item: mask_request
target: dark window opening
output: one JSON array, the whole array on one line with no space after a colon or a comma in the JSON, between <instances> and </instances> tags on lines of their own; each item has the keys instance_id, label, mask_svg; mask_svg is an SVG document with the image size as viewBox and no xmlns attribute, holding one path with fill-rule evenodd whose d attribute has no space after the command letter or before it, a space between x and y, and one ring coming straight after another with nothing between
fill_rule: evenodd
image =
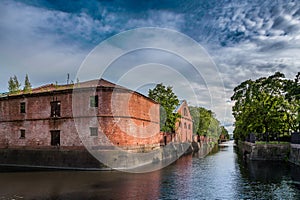
<instances>
[{"instance_id":1,"label":"dark window opening","mask_svg":"<svg viewBox=\"0 0 300 200\"><path fill-rule=\"evenodd\" d=\"M26 130L22 129L20 131L20 139L24 139L25 137L25 131Z\"/></svg>"},{"instance_id":2,"label":"dark window opening","mask_svg":"<svg viewBox=\"0 0 300 200\"><path fill-rule=\"evenodd\" d=\"M26 113L26 106L25 102L21 102L20 105L20 113Z\"/></svg>"},{"instance_id":3,"label":"dark window opening","mask_svg":"<svg viewBox=\"0 0 300 200\"><path fill-rule=\"evenodd\" d=\"M98 95L94 96L90 96L90 107L98 107Z\"/></svg>"},{"instance_id":4,"label":"dark window opening","mask_svg":"<svg viewBox=\"0 0 300 200\"><path fill-rule=\"evenodd\" d=\"M60 101L55 101L51 102L51 117L60 117L61 103Z\"/></svg>"},{"instance_id":5,"label":"dark window opening","mask_svg":"<svg viewBox=\"0 0 300 200\"><path fill-rule=\"evenodd\" d=\"M187 114L187 110L188 109L184 108L184 116L185 116L189 115Z\"/></svg>"},{"instance_id":6,"label":"dark window opening","mask_svg":"<svg viewBox=\"0 0 300 200\"><path fill-rule=\"evenodd\" d=\"M181 122L179 122L179 127L181 127Z\"/></svg>"},{"instance_id":7,"label":"dark window opening","mask_svg":"<svg viewBox=\"0 0 300 200\"><path fill-rule=\"evenodd\" d=\"M98 128L96 127L90 127L90 135L93 136L98 136Z\"/></svg>"},{"instance_id":8,"label":"dark window opening","mask_svg":"<svg viewBox=\"0 0 300 200\"><path fill-rule=\"evenodd\" d=\"M60 130L52 130L51 132L50 130L51 136L51 145L54 146L60 146Z\"/></svg>"},{"instance_id":9,"label":"dark window opening","mask_svg":"<svg viewBox=\"0 0 300 200\"><path fill-rule=\"evenodd\" d=\"M188 128L189 129L191 129L191 125L189 123Z\"/></svg>"},{"instance_id":10,"label":"dark window opening","mask_svg":"<svg viewBox=\"0 0 300 200\"><path fill-rule=\"evenodd\" d=\"M186 123L184 123L184 127L186 130L187 126Z\"/></svg>"}]
</instances>

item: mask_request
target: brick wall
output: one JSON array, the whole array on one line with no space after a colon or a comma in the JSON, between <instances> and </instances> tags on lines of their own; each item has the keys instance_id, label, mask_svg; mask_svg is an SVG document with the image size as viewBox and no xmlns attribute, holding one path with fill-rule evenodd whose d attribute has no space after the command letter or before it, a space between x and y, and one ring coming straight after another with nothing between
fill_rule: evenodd
<instances>
[{"instance_id":1,"label":"brick wall","mask_svg":"<svg viewBox=\"0 0 300 200\"><path fill-rule=\"evenodd\" d=\"M180 107L179 106L178 112L181 116L181 117L177 123L175 124L176 128L176 140L182 142L192 142L193 140L192 135L193 137L193 124L191 116L186 102L184 101ZM187 111L184 111L185 110Z\"/></svg>"},{"instance_id":2,"label":"brick wall","mask_svg":"<svg viewBox=\"0 0 300 200\"><path fill-rule=\"evenodd\" d=\"M34 94L29 94L0 98L0 148L11 147L44 147L51 146L51 130L60 130L60 147L66 147L83 146L83 144L94 146L101 145L135 146L138 145L159 145L161 138L159 131L159 105L151 100L137 93L121 88L116 89L101 87L96 90L91 88L77 89L72 97L72 90L53 91ZM50 118L51 110L50 102L54 100L61 102L60 108L61 112L59 118ZM90 107L90 96L98 95L98 107ZM98 127L99 133L95 136L90 136L90 127ZM25 101L26 107L26 113L20 113L20 103ZM21 134L21 130L25 130L25 138L20 138Z\"/></svg>"}]
</instances>

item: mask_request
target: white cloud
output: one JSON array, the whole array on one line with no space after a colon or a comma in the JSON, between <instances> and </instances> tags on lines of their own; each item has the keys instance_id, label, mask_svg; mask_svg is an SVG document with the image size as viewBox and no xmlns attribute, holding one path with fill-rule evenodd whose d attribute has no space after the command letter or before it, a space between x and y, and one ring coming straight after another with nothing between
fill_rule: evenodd
<instances>
[{"instance_id":1,"label":"white cloud","mask_svg":"<svg viewBox=\"0 0 300 200\"><path fill-rule=\"evenodd\" d=\"M113 35L129 29L148 26L168 28L184 32L204 45L219 69L212 69L205 59L206 53L199 54L188 49L189 44L182 44L175 48L177 52L186 52L193 65L202 64L200 76L194 78L192 68L186 63L171 55L160 56L156 54L150 54L144 58L144 62L154 59L159 63L175 67L178 72L190 78L191 86L200 96L198 103L213 110L223 124L229 124L234 121L230 113L231 104L225 102L232 96L232 89L241 82L249 78L255 79L261 76L267 76L277 71L281 71L292 79L300 69L300 59L299 55L300 45L300 2L269 1L241 2L211 1L212 9L205 10L195 2L183 8L156 9L144 2L140 6L149 5L145 9L130 7L123 3L121 7L112 2L90 2L91 12L81 9L72 12L62 11L58 9L47 9L47 6L31 6L13 1L3 0L0 5L0 91L7 91L7 78L15 74L22 80L27 72L34 86L55 81L65 83L67 72L74 78L81 63L92 48L105 39ZM89 63L99 68L105 66L106 60L123 51L129 43L135 43L135 39L123 44L111 44L112 48L107 50L108 57L101 57L103 62L99 63ZM166 48L173 48L177 45L171 46L163 40L157 38L148 42L149 46L166 45ZM136 59L123 60L125 66L132 64L146 64ZM114 75L116 77L125 70L130 68L121 67ZM210 95L206 91L208 84L214 94ZM214 102L214 108L209 107L211 97ZM186 85L181 81L177 87L182 88ZM172 38L175 45L180 43L176 38ZM92 11L98 14L93 16ZM134 77L139 78L139 73ZM224 84L217 81L223 80ZM183 5L175 3L171 5ZM84 0L85 5L89 4Z\"/></svg>"},{"instance_id":2,"label":"white cloud","mask_svg":"<svg viewBox=\"0 0 300 200\"><path fill-rule=\"evenodd\" d=\"M67 73L74 77L81 63L92 48L108 36L126 29L135 28L139 26L163 26L171 28L178 28L183 21L182 16L168 11L160 12L154 10L147 13L148 17L139 19L134 19L128 20L127 13L122 13L108 12L106 7L99 4L98 9L102 16L101 19L93 18L84 12L74 13L64 12L57 10L31 6L25 4L12 1L3 1L0 5L0 26L1 30L0 35L0 91L7 91L7 81L9 77L15 74L22 80L27 72L34 86L45 83L54 81L65 82Z\"/></svg>"}]
</instances>

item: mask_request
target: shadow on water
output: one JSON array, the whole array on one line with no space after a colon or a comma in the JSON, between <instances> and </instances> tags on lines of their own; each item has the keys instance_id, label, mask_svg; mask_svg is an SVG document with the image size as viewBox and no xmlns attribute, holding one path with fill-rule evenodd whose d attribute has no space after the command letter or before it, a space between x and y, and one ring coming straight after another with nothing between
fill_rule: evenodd
<instances>
[{"instance_id":1,"label":"shadow on water","mask_svg":"<svg viewBox=\"0 0 300 200\"><path fill-rule=\"evenodd\" d=\"M243 183L243 187L239 187L240 191L240 197L244 198L257 199L300 199L300 167L290 163L286 161L258 161L244 160L242 155L238 151L235 147L235 150L234 150L237 155L237 164L241 174L241 178L244 179Z\"/></svg>"},{"instance_id":2,"label":"shadow on water","mask_svg":"<svg viewBox=\"0 0 300 200\"><path fill-rule=\"evenodd\" d=\"M134 174L115 171L100 172L100 171L33 171L14 172L13 169L2 169L0 175L0 199L114 199L226 199L300 199L300 167L288 163L263 161L251 161L245 162L242 157L238 154L232 143L225 143L220 146L216 146L207 156L203 156L204 151L197 154L183 156L172 164L163 169L149 173Z\"/></svg>"},{"instance_id":3,"label":"shadow on water","mask_svg":"<svg viewBox=\"0 0 300 200\"><path fill-rule=\"evenodd\" d=\"M242 176L252 181L268 182L272 182L281 181L282 177L291 175L290 171L293 167L295 169L300 167L298 167L293 165L285 161L260 161L244 160L244 159L235 147L235 152L238 156L237 157L237 161L239 165Z\"/></svg>"}]
</instances>

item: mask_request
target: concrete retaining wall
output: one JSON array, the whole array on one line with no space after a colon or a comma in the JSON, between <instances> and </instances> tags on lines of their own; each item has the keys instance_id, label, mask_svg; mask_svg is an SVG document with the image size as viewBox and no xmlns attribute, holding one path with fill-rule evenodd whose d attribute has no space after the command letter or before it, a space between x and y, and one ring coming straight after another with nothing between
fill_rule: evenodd
<instances>
[{"instance_id":1,"label":"concrete retaining wall","mask_svg":"<svg viewBox=\"0 0 300 200\"><path fill-rule=\"evenodd\" d=\"M46 168L69 169L99 170L107 170L113 168L129 171L134 171L137 166L139 168L144 167L143 171L146 171L152 167L159 169L162 165L168 165L183 155L187 153L197 152L199 155L205 156L211 151L212 147L205 143L193 143L193 146L189 143L172 143L162 148L146 153L142 153L122 151L116 149L106 150L96 150L93 152L96 157L100 156L102 161L106 161L103 163L109 163L109 168L100 162L95 158L86 150L46 149L0 149L0 165L5 166L20 166Z\"/></svg>"},{"instance_id":2,"label":"concrete retaining wall","mask_svg":"<svg viewBox=\"0 0 300 200\"><path fill-rule=\"evenodd\" d=\"M292 144L290 145L291 149L290 147L290 153L289 160L292 164L293 163L297 165L300 165L300 144Z\"/></svg>"},{"instance_id":3,"label":"concrete retaining wall","mask_svg":"<svg viewBox=\"0 0 300 200\"><path fill-rule=\"evenodd\" d=\"M290 144L257 144L246 142L241 142L239 141L238 145L239 149L243 155L246 159L255 160L280 160L286 160L289 158L290 152Z\"/></svg>"},{"instance_id":4,"label":"concrete retaining wall","mask_svg":"<svg viewBox=\"0 0 300 200\"><path fill-rule=\"evenodd\" d=\"M24 149L0 149L0 165L22 166L26 166L46 168L58 168L73 169L98 168L107 168L93 157L88 151L84 150L69 150L47 149L32 150Z\"/></svg>"}]
</instances>

